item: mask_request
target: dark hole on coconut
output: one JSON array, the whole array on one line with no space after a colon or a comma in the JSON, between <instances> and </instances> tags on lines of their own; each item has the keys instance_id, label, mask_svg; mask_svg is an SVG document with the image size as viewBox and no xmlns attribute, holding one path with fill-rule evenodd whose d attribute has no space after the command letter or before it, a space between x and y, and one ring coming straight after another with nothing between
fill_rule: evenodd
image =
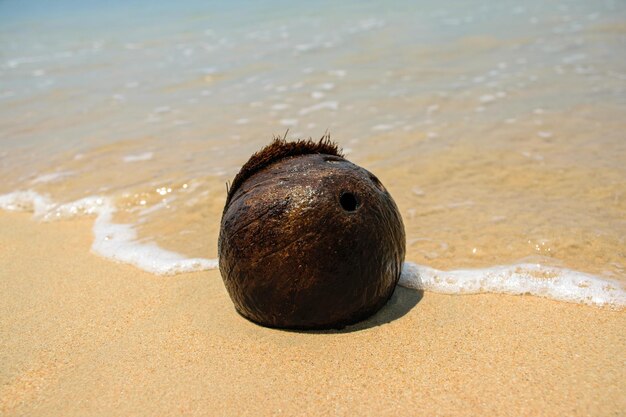
<instances>
[{"instance_id":1,"label":"dark hole on coconut","mask_svg":"<svg viewBox=\"0 0 626 417\"><path fill-rule=\"evenodd\" d=\"M351 212L356 210L359 204L357 199L355 195L349 192L344 192L340 197L340 203L342 207L345 211Z\"/></svg>"}]
</instances>

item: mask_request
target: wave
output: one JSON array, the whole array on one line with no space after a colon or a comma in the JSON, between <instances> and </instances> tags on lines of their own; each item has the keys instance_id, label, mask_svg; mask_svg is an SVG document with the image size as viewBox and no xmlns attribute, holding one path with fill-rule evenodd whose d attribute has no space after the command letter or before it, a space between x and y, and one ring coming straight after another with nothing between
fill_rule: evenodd
<instances>
[{"instance_id":1,"label":"wave","mask_svg":"<svg viewBox=\"0 0 626 417\"><path fill-rule=\"evenodd\" d=\"M188 258L178 253L166 250L153 243L138 242L135 228L130 224L113 223L112 219L116 209L109 197L91 196L66 204L55 204L46 196L41 195L33 191L18 191L0 196L0 208L11 211L28 211L33 212L35 217L47 221L58 219L66 219L82 215L97 215L93 226L94 240L91 248L93 252L101 256L118 262L130 264L148 272L159 275L173 275L179 273L214 269L218 267L218 259L194 258Z\"/></svg>"},{"instance_id":2,"label":"wave","mask_svg":"<svg viewBox=\"0 0 626 417\"><path fill-rule=\"evenodd\" d=\"M562 301L599 306L609 306L619 308L626 306L626 292L619 283L584 273L567 269L526 263L478 269L443 271L405 261L398 285L409 288L445 294L467 294L494 293L518 295L527 294ZM173 275L179 273L217 269L218 259L188 258L178 253L166 250L153 243L139 242L133 225L113 223L112 219L116 209L110 198L97 196L88 197L66 204L57 204L44 195L29 190L0 195L0 210L33 212L35 218L45 221L71 218L83 215L96 215L93 228L94 240L91 248L94 253L117 262L130 264L148 272L159 275Z\"/></svg>"},{"instance_id":3,"label":"wave","mask_svg":"<svg viewBox=\"0 0 626 417\"><path fill-rule=\"evenodd\" d=\"M405 261L401 274L399 285L410 288L446 294L466 294L495 293L515 295L531 295L555 300L599 306L626 307L626 293L619 283L584 273L567 269L527 263L499 266L481 269L474 269L443 271Z\"/></svg>"}]
</instances>

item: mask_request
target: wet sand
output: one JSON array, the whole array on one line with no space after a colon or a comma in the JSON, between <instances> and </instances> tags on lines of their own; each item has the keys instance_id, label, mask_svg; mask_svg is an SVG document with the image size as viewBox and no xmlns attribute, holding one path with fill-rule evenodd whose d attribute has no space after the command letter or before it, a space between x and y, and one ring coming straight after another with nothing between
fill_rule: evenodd
<instances>
[{"instance_id":1,"label":"wet sand","mask_svg":"<svg viewBox=\"0 0 626 417\"><path fill-rule=\"evenodd\" d=\"M622 312L533 298L497 295L447 296L398 288L390 304L369 321L342 331L310 333L277 331L256 326L236 314L216 271L158 277L126 265L115 264L89 253L92 218L37 224L26 214L0 213L0 415L306 415L621 415L626 409L625 333L626 315Z\"/></svg>"}]
</instances>

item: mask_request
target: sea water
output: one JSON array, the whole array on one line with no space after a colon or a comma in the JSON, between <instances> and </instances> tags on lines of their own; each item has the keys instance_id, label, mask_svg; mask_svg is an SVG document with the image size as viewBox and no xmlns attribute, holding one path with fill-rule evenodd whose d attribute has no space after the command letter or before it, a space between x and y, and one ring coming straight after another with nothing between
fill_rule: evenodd
<instances>
[{"instance_id":1,"label":"sea water","mask_svg":"<svg viewBox=\"0 0 626 417\"><path fill-rule=\"evenodd\" d=\"M626 3L618 1L500 2L483 1L346 2L157 2L4 1L0 3L0 208L31 211L39 221L70 220L77 216L94 216L93 253L161 275L216 267L218 226L225 198L226 185L249 155L288 130L287 138L320 137L328 130L351 160L376 173L390 191L401 210L407 233L407 261L400 284L445 293L499 292L536 295L597 305L624 306L626 211Z\"/></svg>"}]
</instances>

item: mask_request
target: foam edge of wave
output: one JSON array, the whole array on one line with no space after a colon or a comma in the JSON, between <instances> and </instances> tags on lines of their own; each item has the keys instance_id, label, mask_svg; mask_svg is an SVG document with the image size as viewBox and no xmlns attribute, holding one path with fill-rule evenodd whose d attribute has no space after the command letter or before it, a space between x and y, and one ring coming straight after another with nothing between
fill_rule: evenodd
<instances>
[{"instance_id":1,"label":"foam edge of wave","mask_svg":"<svg viewBox=\"0 0 626 417\"><path fill-rule=\"evenodd\" d=\"M445 294L466 294L495 293L515 295L528 294L555 300L597 306L620 308L626 307L626 292L619 283L584 273L567 269L527 263L490 267L491 268L443 271L410 262L404 262L399 283L403 287ZM187 258L180 254L166 250L151 242L145 243L137 241L137 234L133 225L116 223L112 221L116 209L111 199L99 196L92 196L64 204L56 204L49 197L30 190L0 195L0 209L11 211L32 212L34 217L43 221L72 218L83 215L96 215L93 227L94 239L91 250L102 257L121 263L130 264L145 271L158 275L174 275L180 273L218 269L218 259Z\"/></svg>"},{"instance_id":2,"label":"foam edge of wave","mask_svg":"<svg viewBox=\"0 0 626 417\"><path fill-rule=\"evenodd\" d=\"M116 209L112 201L108 197L92 196L64 204L55 204L49 197L30 190L0 195L0 209L11 211L32 212L34 217L43 221L51 221L61 219L68 219L83 215L96 215L93 227L94 240L91 247L92 252L105 258L121 263L130 264L145 271L158 275L173 275L181 273L215 269L219 266L217 259L195 258L187 258L180 254L162 248L153 242L145 243L137 241L137 233L132 224L113 223L112 219Z\"/></svg>"},{"instance_id":3,"label":"foam edge of wave","mask_svg":"<svg viewBox=\"0 0 626 417\"><path fill-rule=\"evenodd\" d=\"M597 306L619 308L626 307L626 292L618 282L613 281L573 270L535 264L524 263L491 267L490 268L443 271L409 262L404 262L399 283L403 287L445 294L469 294L492 293L515 295L531 295L560 301Z\"/></svg>"}]
</instances>

